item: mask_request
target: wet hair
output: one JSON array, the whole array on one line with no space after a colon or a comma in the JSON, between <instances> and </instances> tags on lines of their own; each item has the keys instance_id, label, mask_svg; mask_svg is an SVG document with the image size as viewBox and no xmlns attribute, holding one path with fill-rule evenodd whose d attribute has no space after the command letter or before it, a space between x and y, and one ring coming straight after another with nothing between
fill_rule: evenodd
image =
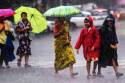
<instances>
[{"instance_id":1,"label":"wet hair","mask_svg":"<svg viewBox=\"0 0 125 83\"><path fill-rule=\"evenodd\" d=\"M84 23L89 22L91 27L93 24L93 18L91 16L87 16L84 20Z\"/></svg>"},{"instance_id":2,"label":"wet hair","mask_svg":"<svg viewBox=\"0 0 125 83\"><path fill-rule=\"evenodd\" d=\"M89 22L91 21L87 18L85 18L84 21L84 23Z\"/></svg>"},{"instance_id":3,"label":"wet hair","mask_svg":"<svg viewBox=\"0 0 125 83\"><path fill-rule=\"evenodd\" d=\"M108 21L114 21L114 19L109 17L105 19Z\"/></svg>"},{"instance_id":4,"label":"wet hair","mask_svg":"<svg viewBox=\"0 0 125 83\"><path fill-rule=\"evenodd\" d=\"M65 20L65 17L59 17L57 18L59 22L59 23L63 24Z\"/></svg>"},{"instance_id":5,"label":"wet hair","mask_svg":"<svg viewBox=\"0 0 125 83\"><path fill-rule=\"evenodd\" d=\"M4 19L6 19L4 17L0 17L0 23L4 23Z\"/></svg>"},{"instance_id":6,"label":"wet hair","mask_svg":"<svg viewBox=\"0 0 125 83\"><path fill-rule=\"evenodd\" d=\"M115 23L115 19L113 15L111 14L110 14L106 17L105 21L108 22L108 21L113 22L114 25Z\"/></svg>"},{"instance_id":7,"label":"wet hair","mask_svg":"<svg viewBox=\"0 0 125 83\"><path fill-rule=\"evenodd\" d=\"M111 23L115 24L115 20L112 18L109 17L105 19L107 24L107 22L113 22Z\"/></svg>"},{"instance_id":8,"label":"wet hair","mask_svg":"<svg viewBox=\"0 0 125 83\"><path fill-rule=\"evenodd\" d=\"M112 22L112 27L110 27L114 33L116 31L115 28L115 19L113 15L111 14L109 14L105 19L104 24L103 22L103 26L107 27L108 28L109 27L108 22ZM106 28L105 27L105 29L106 29Z\"/></svg>"},{"instance_id":9,"label":"wet hair","mask_svg":"<svg viewBox=\"0 0 125 83\"><path fill-rule=\"evenodd\" d=\"M26 15L27 17L27 13L26 12L22 12L21 14L21 18L23 15Z\"/></svg>"}]
</instances>

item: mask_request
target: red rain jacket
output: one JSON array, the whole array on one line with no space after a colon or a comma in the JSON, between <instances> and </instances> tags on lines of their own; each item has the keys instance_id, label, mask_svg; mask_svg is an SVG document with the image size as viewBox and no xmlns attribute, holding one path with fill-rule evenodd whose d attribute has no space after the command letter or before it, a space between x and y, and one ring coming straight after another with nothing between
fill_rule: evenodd
<instances>
[{"instance_id":1,"label":"red rain jacket","mask_svg":"<svg viewBox=\"0 0 125 83\"><path fill-rule=\"evenodd\" d=\"M88 17L92 24L91 25L91 29L89 30L86 28L84 26L80 33L80 35L75 46L76 49L79 49L81 45L83 46L83 50L84 56L86 60L90 60L97 61L100 55L100 45L101 47L100 42L100 38L99 31L95 28L97 27L93 26L93 19L90 17ZM91 49L94 45L94 50L91 50Z\"/></svg>"}]
</instances>

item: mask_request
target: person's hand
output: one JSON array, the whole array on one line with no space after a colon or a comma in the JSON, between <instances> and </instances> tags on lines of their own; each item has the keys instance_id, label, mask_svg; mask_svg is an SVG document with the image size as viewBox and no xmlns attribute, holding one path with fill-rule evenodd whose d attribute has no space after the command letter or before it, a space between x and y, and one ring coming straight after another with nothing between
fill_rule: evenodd
<instances>
[{"instance_id":1,"label":"person's hand","mask_svg":"<svg viewBox=\"0 0 125 83\"><path fill-rule=\"evenodd\" d=\"M27 32L27 29L23 29L25 28L21 29L21 32Z\"/></svg>"},{"instance_id":2,"label":"person's hand","mask_svg":"<svg viewBox=\"0 0 125 83\"><path fill-rule=\"evenodd\" d=\"M26 32L26 29L22 29L22 31Z\"/></svg>"},{"instance_id":3,"label":"person's hand","mask_svg":"<svg viewBox=\"0 0 125 83\"><path fill-rule=\"evenodd\" d=\"M69 41L71 41L71 36L68 37Z\"/></svg>"},{"instance_id":4,"label":"person's hand","mask_svg":"<svg viewBox=\"0 0 125 83\"><path fill-rule=\"evenodd\" d=\"M76 53L79 54L79 49L76 49Z\"/></svg>"},{"instance_id":5,"label":"person's hand","mask_svg":"<svg viewBox=\"0 0 125 83\"><path fill-rule=\"evenodd\" d=\"M91 51L94 51L95 47L94 49L94 46L92 46Z\"/></svg>"},{"instance_id":6,"label":"person's hand","mask_svg":"<svg viewBox=\"0 0 125 83\"><path fill-rule=\"evenodd\" d=\"M114 49L118 48L117 47L117 45L112 45L111 43L110 47Z\"/></svg>"}]
</instances>

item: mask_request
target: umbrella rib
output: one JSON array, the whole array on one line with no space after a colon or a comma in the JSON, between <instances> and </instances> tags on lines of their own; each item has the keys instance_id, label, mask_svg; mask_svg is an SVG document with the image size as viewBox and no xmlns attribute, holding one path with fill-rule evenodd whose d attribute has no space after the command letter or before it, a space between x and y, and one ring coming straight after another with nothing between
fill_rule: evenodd
<instances>
[{"instance_id":1,"label":"umbrella rib","mask_svg":"<svg viewBox=\"0 0 125 83\"><path fill-rule=\"evenodd\" d=\"M38 25L34 16L31 18L33 18L35 22L37 27L38 27Z\"/></svg>"},{"instance_id":2,"label":"umbrella rib","mask_svg":"<svg viewBox=\"0 0 125 83\"><path fill-rule=\"evenodd\" d=\"M80 13L80 10L77 9L71 6L60 6L53 8L48 10L48 11L43 14L46 16L62 16L60 17L73 15ZM52 10L53 10L53 11L52 12Z\"/></svg>"}]
</instances>

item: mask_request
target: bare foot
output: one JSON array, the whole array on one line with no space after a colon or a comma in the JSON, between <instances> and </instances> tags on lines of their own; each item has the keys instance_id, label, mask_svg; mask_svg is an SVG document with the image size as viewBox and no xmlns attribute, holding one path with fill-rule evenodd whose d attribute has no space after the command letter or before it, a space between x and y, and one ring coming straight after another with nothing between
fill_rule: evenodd
<instances>
[{"instance_id":1,"label":"bare foot","mask_svg":"<svg viewBox=\"0 0 125 83\"><path fill-rule=\"evenodd\" d=\"M25 68L28 68L32 66L28 64L25 64Z\"/></svg>"},{"instance_id":2,"label":"bare foot","mask_svg":"<svg viewBox=\"0 0 125 83\"><path fill-rule=\"evenodd\" d=\"M58 74L58 72L59 71L55 70L55 74Z\"/></svg>"},{"instance_id":3,"label":"bare foot","mask_svg":"<svg viewBox=\"0 0 125 83\"><path fill-rule=\"evenodd\" d=\"M74 73L72 73L71 76L73 79L74 77L75 76L79 74L76 72Z\"/></svg>"},{"instance_id":4,"label":"bare foot","mask_svg":"<svg viewBox=\"0 0 125 83\"><path fill-rule=\"evenodd\" d=\"M116 73L116 77L119 78L125 74L121 73L117 72L119 73Z\"/></svg>"},{"instance_id":5,"label":"bare foot","mask_svg":"<svg viewBox=\"0 0 125 83\"><path fill-rule=\"evenodd\" d=\"M91 75L87 75L87 79L90 79L91 77Z\"/></svg>"},{"instance_id":6,"label":"bare foot","mask_svg":"<svg viewBox=\"0 0 125 83\"><path fill-rule=\"evenodd\" d=\"M0 66L0 69L5 69L5 67L4 66Z\"/></svg>"},{"instance_id":7,"label":"bare foot","mask_svg":"<svg viewBox=\"0 0 125 83\"><path fill-rule=\"evenodd\" d=\"M11 67L8 65L5 67L8 69Z\"/></svg>"},{"instance_id":8,"label":"bare foot","mask_svg":"<svg viewBox=\"0 0 125 83\"><path fill-rule=\"evenodd\" d=\"M92 75L95 76L96 76L96 72L92 72Z\"/></svg>"},{"instance_id":9,"label":"bare foot","mask_svg":"<svg viewBox=\"0 0 125 83\"><path fill-rule=\"evenodd\" d=\"M20 67L21 67L21 60L19 58L17 61L17 66Z\"/></svg>"},{"instance_id":10,"label":"bare foot","mask_svg":"<svg viewBox=\"0 0 125 83\"><path fill-rule=\"evenodd\" d=\"M97 73L97 77L103 77L105 76L100 73Z\"/></svg>"}]
</instances>

